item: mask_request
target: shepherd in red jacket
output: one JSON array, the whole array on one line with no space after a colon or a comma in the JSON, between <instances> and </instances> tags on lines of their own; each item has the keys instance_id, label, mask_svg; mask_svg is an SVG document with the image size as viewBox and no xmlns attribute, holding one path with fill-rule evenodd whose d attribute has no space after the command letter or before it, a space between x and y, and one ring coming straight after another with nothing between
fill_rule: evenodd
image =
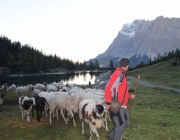
<instances>
[{"instance_id":1,"label":"shepherd in red jacket","mask_svg":"<svg viewBox=\"0 0 180 140\"><path fill-rule=\"evenodd\" d=\"M128 112L127 105L129 99L134 99L135 97L135 95L129 93L128 80L127 82L126 73L127 69L128 71L129 65L129 61L127 58L123 58L120 60L119 67L116 67L116 69L112 74L106 86L105 91L105 99L106 103L105 105L108 110L109 108L111 103L112 97L113 96L115 95L118 100L122 103L122 105L119 111L115 114L111 113L112 115L113 120L115 124L115 128L109 133L108 132L107 138L110 140L120 140L122 135L125 128L129 126L129 116Z\"/></svg>"}]
</instances>

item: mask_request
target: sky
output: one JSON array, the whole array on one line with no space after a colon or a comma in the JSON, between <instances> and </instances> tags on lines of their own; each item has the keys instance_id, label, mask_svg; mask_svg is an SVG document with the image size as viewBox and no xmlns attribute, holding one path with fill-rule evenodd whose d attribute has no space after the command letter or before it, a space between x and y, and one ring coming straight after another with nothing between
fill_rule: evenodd
<instances>
[{"instance_id":1,"label":"sky","mask_svg":"<svg viewBox=\"0 0 180 140\"><path fill-rule=\"evenodd\" d=\"M137 19L154 20L159 16L171 18L173 17L180 18L179 0L105 0L0 0L0 35L9 38L12 42L19 41L23 45L27 44L32 47L40 51L47 55L57 55L58 57L65 58L70 60L82 62L87 61L105 52L121 30L124 24L132 22Z\"/></svg>"}]
</instances>

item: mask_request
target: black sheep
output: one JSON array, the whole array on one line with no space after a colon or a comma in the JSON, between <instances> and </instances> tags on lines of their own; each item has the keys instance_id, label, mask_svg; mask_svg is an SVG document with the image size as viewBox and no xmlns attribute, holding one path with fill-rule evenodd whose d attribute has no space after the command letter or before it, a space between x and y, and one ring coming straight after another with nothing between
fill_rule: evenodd
<instances>
[{"instance_id":1,"label":"black sheep","mask_svg":"<svg viewBox=\"0 0 180 140\"><path fill-rule=\"evenodd\" d=\"M35 98L35 102L36 104L37 105L33 106L32 111L32 115L34 118L33 109L35 109L37 114L37 119L40 123L40 119L42 116L42 112L44 109L44 107L47 102L45 98L43 97L36 96Z\"/></svg>"}]
</instances>

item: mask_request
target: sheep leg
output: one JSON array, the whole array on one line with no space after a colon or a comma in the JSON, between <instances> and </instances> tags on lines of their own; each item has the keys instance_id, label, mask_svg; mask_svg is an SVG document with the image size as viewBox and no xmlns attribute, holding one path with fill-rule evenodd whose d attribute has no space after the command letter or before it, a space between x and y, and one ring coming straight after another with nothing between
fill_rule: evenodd
<instances>
[{"instance_id":1,"label":"sheep leg","mask_svg":"<svg viewBox=\"0 0 180 140\"><path fill-rule=\"evenodd\" d=\"M40 110L40 113L39 120L42 116L42 110Z\"/></svg>"},{"instance_id":2,"label":"sheep leg","mask_svg":"<svg viewBox=\"0 0 180 140\"><path fill-rule=\"evenodd\" d=\"M46 118L48 117L47 110L48 112L48 107L47 102L44 108L44 110Z\"/></svg>"},{"instance_id":3,"label":"sheep leg","mask_svg":"<svg viewBox=\"0 0 180 140\"><path fill-rule=\"evenodd\" d=\"M66 124L68 124L68 123L64 116L63 109L61 109L61 114Z\"/></svg>"},{"instance_id":4,"label":"sheep leg","mask_svg":"<svg viewBox=\"0 0 180 140\"><path fill-rule=\"evenodd\" d=\"M25 117L24 113L25 112L21 109L22 116L22 120L24 120L24 115Z\"/></svg>"},{"instance_id":5,"label":"sheep leg","mask_svg":"<svg viewBox=\"0 0 180 140\"><path fill-rule=\"evenodd\" d=\"M92 136L93 134L91 128L89 123L89 125L90 135L89 140L92 140Z\"/></svg>"},{"instance_id":6,"label":"sheep leg","mask_svg":"<svg viewBox=\"0 0 180 140\"><path fill-rule=\"evenodd\" d=\"M27 122L30 122L30 117L28 113L27 116Z\"/></svg>"},{"instance_id":7,"label":"sheep leg","mask_svg":"<svg viewBox=\"0 0 180 140\"><path fill-rule=\"evenodd\" d=\"M34 119L33 107L32 109L32 116Z\"/></svg>"},{"instance_id":8,"label":"sheep leg","mask_svg":"<svg viewBox=\"0 0 180 140\"><path fill-rule=\"evenodd\" d=\"M88 125L90 126L91 134L92 137L93 133L96 135L97 139L98 140L100 140L100 137L97 131L96 126L95 128L92 124Z\"/></svg>"},{"instance_id":9,"label":"sheep leg","mask_svg":"<svg viewBox=\"0 0 180 140\"><path fill-rule=\"evenodd\" d=\"M50 109L49 113L50 119L50 124L52 124L52 118L51 117L52 111Z\"/></svg>"},{"instance_id":10,"label":"sheep leg","mask_svg":"<svg viewBox=\"0 0 180 140\"><path fill-rule=\"evenodd\" d=\"M39 110L37 110L37 120L40 122Z\"/></svg>"},{"instance_id":11,"label":"sheep leg","mask_svg":"<svg viewBox=\"0 0 180 140\"><path fill-rule=\"evenodd\" d=\"M107 120L107 119L106 117L104 121L105 122L105 126L107 132L108 131ZM104 125L104 123L102 124Z\"/></svg>"},{"instance_id":12,"label":"sheep leg","mask_svg":"<svg viewBox=\"0 0 180 140\"><path fill-rule=\"evenodd\" d=\"M59 111L57 107L55 110L55 115L56 113L57 120L59 120L59 116L58 113Z\"/></svg>"},{"instance_id":13,"label":"sheep leg","mask_svg":"<svg viewBox=\"0 0 180 140\"><path fill-rule=\"evenodd\" d=\"M69 111L71 116L72 116L74 126L76 127L76 123L74 117L74 115L72 111Z\"/></svg>"},{"instance_id":14,"label":"sheep leg","mask_svg":"<svg viewBox=\"0 0 180 140\"><path fill-rule=\"evenodd\" d=\"M84 122L82 122L82 135L84 135Z\"/></svg>"}]
</instances>

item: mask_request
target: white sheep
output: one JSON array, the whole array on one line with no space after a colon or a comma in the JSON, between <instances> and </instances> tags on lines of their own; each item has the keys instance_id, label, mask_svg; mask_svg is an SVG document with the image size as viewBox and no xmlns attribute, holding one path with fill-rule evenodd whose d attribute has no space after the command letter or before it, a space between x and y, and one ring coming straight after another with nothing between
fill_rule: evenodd
<instances>
[{"instance_id":1,"label":"white sheep","mask_svg":"<svg viewBox=\"0 0 180 140\"><path fill-rule=\"evenodd\" d=\"M46 91L47 86L46 86L45 82L44 84L37 83L34 87L36 89L37 89L41 90Z\"/></svg>"},{"instance_id":2,"label":"white sheep","mask_svg":"<svg viewBox=\"0 0 180 140\"><path fill-rule=\"evenodd\" d=\"M65 86L64 86L58 91L65 92L69 92L70 90L70 88Z\"/></svg>"},{"instance_id":3,"label":"white sheep","mask_svg":"<svg viewBox=\"0 0 180 140\"><path fill-rule=\"evenodd\" d=\"M38 96L39 93L44 91L38 89L34 89L32 93L32 95L33 97Z\"/></svg>"},{"instance_id":4,"label":"white sheep","mask_svg":"<svg viewBox=\"0 0 180 140\"><path fill-rule=\"evenodd\" d=\"M104 96L104 90L96 89L88 88L83 89L87 92L89 92L103 96Z\"/></svg>"},{"instance_id":5,"label":"white sheep","mask_svg":"<svg viewBox=\"0 0 180 140\"><path fill-rule=\"evenodd\" d=\"M60 89L62 86L63 82L62 81L57 83L55 82L54 82L50 84L54 86L58 89Z\"/></svg>"},{"instance_id":6,"label":"white sheep","mask_svg":"<svg viewBox=\"0 0 180 140\"><path fill-rule=\"evenodd\" d=\"M16 91L16 86L17 85L13 84L9 87L8 87L7 91L12 91L14 94Z\"/></svg>"},{"instance_id":7,"label":"white sheep","mask_svg":"<svg viewBox=\"0 0 180 140\"><path fill-rule=\"evenodd\" d=\"M51 110L49 111L50 117L50 124L52 124L52 122L51 115L53 111L54 111L56 107L57 108L61 110L61 114L66 124L68 123L64 116L64 114L63 110L66 110L71 116L73 120L74 125L76 128L76 125L73 112L76 113L78 112L78 105L80 101L84 98L84 94L78 93L69 94L68 92L57 92L51 96L50 99L49 109Z\"/></svg>"},{"instance_id":8,"label":"white sheep","mask_svg":"<svg viewBox=\"0 0 180 140\"><path fill-rule=\"evenodd\" d=\"M20 96L24 96L28 91L28 87L26 86L18 86L16 89L16 95L19 99Z\"/></svg>"},{"instance_id":9,"label":"white sheep","mask_svg":"<svg viewBox=\"0 0 180 140\"><path fill-rule=\"evenodd\" d=\"M46 90L47 92L54 91L52 92L57 92L58 91L58 87L57 89L54 85L49 84L50 85L47 85Z\"/></svg>"}]
</instances>

